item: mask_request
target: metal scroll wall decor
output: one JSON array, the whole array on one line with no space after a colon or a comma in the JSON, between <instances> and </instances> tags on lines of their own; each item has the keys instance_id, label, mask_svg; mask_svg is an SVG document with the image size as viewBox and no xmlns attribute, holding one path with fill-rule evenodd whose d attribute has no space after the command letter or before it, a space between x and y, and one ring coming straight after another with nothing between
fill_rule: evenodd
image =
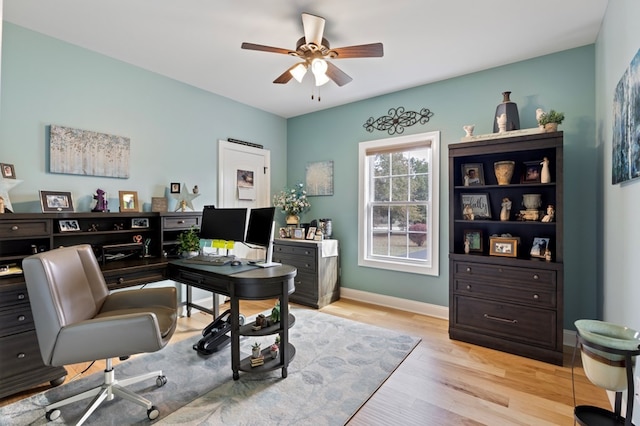
<instances>
[{"instance_id":1,"label":"metal scroll wall decor","mask_svg":"<svg viewBox=\"0 0 640 426\"><path fill-rule=\"evenodd\" d=\"M413 111L405 111L404 107L400 107L396 108L392 108L388 110L388 115L382 116L376 119L371 117L365 122L363 126L368 132L372 132L374 130L386 131L389 135L400 134L404 133L404 128L412 126L418 123L422 124L426 124L434 114L427 108L422 108L419 112Z\"/></svg>"}]
</instances>

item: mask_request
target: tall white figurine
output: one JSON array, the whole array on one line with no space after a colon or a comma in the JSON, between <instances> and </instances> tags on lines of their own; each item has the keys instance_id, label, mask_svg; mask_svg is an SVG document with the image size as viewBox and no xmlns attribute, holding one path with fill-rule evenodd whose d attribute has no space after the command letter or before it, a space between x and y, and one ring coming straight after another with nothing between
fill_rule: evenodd
<instances>
[{"instance_id":1,"label":"tall white figurine","mask_svg":"<svg viewBox=\"0 0 640 426\"><path fill-rule=\"evenodd\" d=\"M468 238L465 238L464 243L464 252L465 254L469 254L470 250L470 242Z\"/></svg>"},{"instance_id":2,"label":"tall white figurine","mask_svg":"<svg viewBox=\"0 0 640 426\"><path fill-rule=\"evenodd\" d=\"M503 133L506 132L507 117L506 113L504 113L497 117L496 116L497 125L498 123L499 133Z\"/></svg>"},{"instance_id":3,"label":"tall white figurine","mask_svg":"<svg viewBox=\"0 0 640 426\"><path fill-rule=\"evenodd\" d=\"M543 114L545 114L545 112L543 109L539 108L537 108L536 111L536 121L538 124L540 130L544 130L544 126L539 124L540 119Z\"/></svg>"},{"instance_id":4,"label":"tall white figurine","mask_svg":"<svg viewBox=\"0 0 640 426\"><path fill-rule=\"evenodd\" d=\"M549 166L549 159L546 157L544 157L542 162L540 164L542 165L541 176L541 183L550 183L551 181L550 171Z\"/></svg>"},{"instance_id":5,"label":"tall white figurine","mask_svg":"<svg viewBox=\"0 0 640 426\"><path fill-rule=\"evenodd\" d=\"M510 213L512 205L512 203L509 198L504 197L502 200L500 216L500 220L503 221L508 221L510 217Z\"/></svg>"}]
</instances>

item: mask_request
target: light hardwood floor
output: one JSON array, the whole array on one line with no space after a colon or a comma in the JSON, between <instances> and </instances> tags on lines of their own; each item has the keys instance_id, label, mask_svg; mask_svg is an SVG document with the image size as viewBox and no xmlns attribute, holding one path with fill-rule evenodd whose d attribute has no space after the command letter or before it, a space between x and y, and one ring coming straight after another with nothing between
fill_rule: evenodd
<instances>
[{"instance_id":1,"label":"light hardwood floor","mask_svg":"<svg viewBox=\"0 0 640 426\"><path fill-rule=\"evenodd\" d=\"M532 360L448 339L447 321L407 312L342 299L322 309L325 313L404 332L422 338L421 342L389 378L352 418L348 425L573 425L572 358L573 347L565 347L565 361L562 367ZM574 369L576 404L597 406L607 409L611 408L605 391L590 383L579 364L579 355ZM191 318L181 318L173 339L177 340L192 336L209 323L211 316L195 313ZM249 316L271 308L274 301L242 302L240 311ZM47 389L47 384L0 400L1 406ZM86 363L67 367L69 380L90 365ZM104 369L104 361L98 361L83 376ZM290 369L295 367L295 360Z\"/></svg>"}]
</instances>

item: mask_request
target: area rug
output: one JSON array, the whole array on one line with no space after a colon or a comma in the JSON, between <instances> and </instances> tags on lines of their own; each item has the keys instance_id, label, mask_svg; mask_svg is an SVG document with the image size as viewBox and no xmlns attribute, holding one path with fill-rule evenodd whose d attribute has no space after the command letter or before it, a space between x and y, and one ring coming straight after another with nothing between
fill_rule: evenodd
<instances>
[{"instance_id":1,"label":"area rug","mask_svg":"<svg viewBox=\"0 0 640 426\"><path fill-rule=\"evenodd\" d=\"M117 366L116 377L125 377L159 369L168 377L168 384L157 389L154 379L129 388L154 402L161 412L155 424L228 425L259 425L267 424L290 425L343 425L358 410L400 364L419 342L419 338L337 317L314 310L293 309L296 321L290 332L290 341L296 348L296 354L288 369L288 378L282 379L280 369L267 373L255 374L240 372L240 379L235 382L232 378L229 347L210 356L200 356L191 348L199 336L172 344L158 352L139 356ZM20 425L71 424L79 417L89 400L63 407L61 418L49 423L44 416L45 405L101 383L102 374L98 373L0 408L0 424ZM85 424L104 425L150 424L144 408L117 398L100 407ZM241 338L241 349L247 356L255 339ZM265 346L273 343L273 335L257 339Z\"/></svg>"}]
</instances>

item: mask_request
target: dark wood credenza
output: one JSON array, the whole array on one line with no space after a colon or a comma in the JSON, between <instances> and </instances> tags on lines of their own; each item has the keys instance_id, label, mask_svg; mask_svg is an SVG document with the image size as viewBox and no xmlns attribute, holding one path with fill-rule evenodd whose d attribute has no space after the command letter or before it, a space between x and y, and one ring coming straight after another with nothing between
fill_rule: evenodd
<instances>
[{"instance_id":1,"label":"dark wood credenza","mask_svg":"<svg viewBox=\"0 0 640 426\"><path fill-rule=\"evenodd\" d=\"M0 266L20 267L23 259L36 251L43 251L58 247L79 244L91 244L101 264L105 279L110 290L140 285L165 279L168 259L177 256L177 235L192 226L200 227L201 212L153 212L99 213L87 212L83 213L11 213L0 214ZM22 274L0 274L0 398L49 381L53 386L61 384L65 380L66 370L62 367L49 367L42 364L25 283ZM60 221L76 221L79 229L74 231L61 231ZM144 242L149 239L148 257L142 257ZM141 222L149 226L140 228L135 226Z\"/></svg>"}]
</instances>

